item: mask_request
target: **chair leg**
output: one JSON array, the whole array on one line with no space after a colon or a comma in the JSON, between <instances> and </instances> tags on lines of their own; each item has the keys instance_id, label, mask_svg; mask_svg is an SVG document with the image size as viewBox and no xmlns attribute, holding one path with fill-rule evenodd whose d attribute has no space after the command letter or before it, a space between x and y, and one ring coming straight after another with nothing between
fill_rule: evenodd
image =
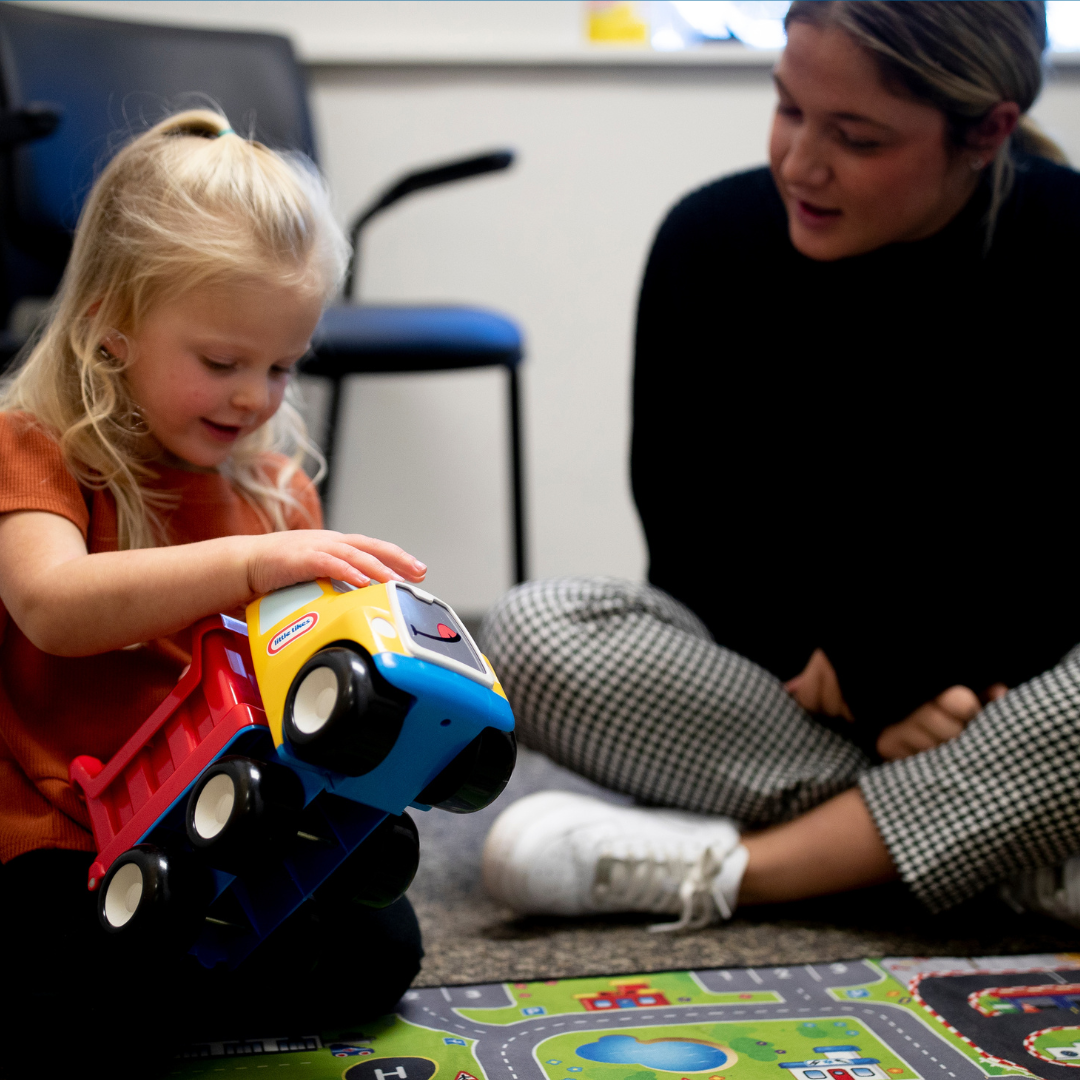
<instances>
[{"instance_id":1,"label":"chair leg","mask_svg":"<svg viewBox=\"0 0 1080 1080\"><path fill-rule=\"evenodd\" d=\"M515 583L520 584L527 579L523 479L523 472L520 405L520 393L518 369L515 364L507 367L508 373L512 484L512 515Z\"/></svg>"},{"instance_id":2,"label":"chair leg","mask_svg":"<svg viewBox=\"0 0 1080 1080\"><path fill-rule=\"evenodd\" d=\"M323 442L323 452L326 464L326 470L320 483L319 488L322 503L324 523L329 527L330 517L330 499L332 491L332 478L337 437L337 433L342 401L342 376L331 377L329 405Z\"/></svg>"}]
</instances>

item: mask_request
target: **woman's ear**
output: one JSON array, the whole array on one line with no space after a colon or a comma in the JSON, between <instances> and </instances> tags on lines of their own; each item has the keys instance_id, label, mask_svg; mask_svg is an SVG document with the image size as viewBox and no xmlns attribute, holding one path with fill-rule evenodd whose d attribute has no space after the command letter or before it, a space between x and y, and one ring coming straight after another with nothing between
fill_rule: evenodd
<instances>
[{"instance_id":1,"label":"woman's ear","mask_svg":"<svg viewBox=\"0 0 1080 1080\"><path fill-rule=\"evenodd\" d=\"M993 160L1001 146L1015 130L1021 115L1020 109L1016 102L1006 101L997 104L980 123L969 131L967 139L967 148L976 154L983 166Z\"/></svg>"}]
</instances>

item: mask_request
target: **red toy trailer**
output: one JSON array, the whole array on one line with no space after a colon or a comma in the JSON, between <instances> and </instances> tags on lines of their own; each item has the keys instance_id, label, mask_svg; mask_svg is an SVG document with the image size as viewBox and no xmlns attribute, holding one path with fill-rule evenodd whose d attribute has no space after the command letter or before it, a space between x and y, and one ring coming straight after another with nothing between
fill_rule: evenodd
<instances>
[{"instance_id":1,"label":"red toy trailer","mask_svg":"<svg viewBox=\"0 0 1080 1080\"><path fill-rule=\"evenodd\" d=\"M72 760L69 778L85 795L99 854L89 870L88 888L95 891L116 858L139 843L194 781L241 733L267 725L255 679L244 624L221 614L200 620L192 629L192 662L169 695L105 767L98 759L83 755Z\"/></svg>"}]
</instances>

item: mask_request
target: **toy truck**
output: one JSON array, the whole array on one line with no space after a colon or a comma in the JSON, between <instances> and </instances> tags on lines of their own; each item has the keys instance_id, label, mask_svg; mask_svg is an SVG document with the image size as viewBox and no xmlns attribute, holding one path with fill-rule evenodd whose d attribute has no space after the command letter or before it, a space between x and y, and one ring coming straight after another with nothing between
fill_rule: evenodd
<instances>
[{"instance_id":1,"label":"toy truck","mask_svg":"<svg viewBox=\"0 0 1080 1080\"><path fill-rule=\"evenodd\" d=\"M107 764L83 755L71 762L70 778L87 802L98 854L89 871L88 887L99 892L98 918L107 933L181 938L203 965L236 965L308 898L336 892L373 907L389 904L408 888L418 862L418 835L406 807L468 813L490 804L506 786L516 757L512 712L491 666L451 608L417 586L373 583L362 590L334 580L317 580L272 592L248 605L246 624L224 615L206 618L192 628L192 660L171 693Z\"/></svg>"}]
</instances>

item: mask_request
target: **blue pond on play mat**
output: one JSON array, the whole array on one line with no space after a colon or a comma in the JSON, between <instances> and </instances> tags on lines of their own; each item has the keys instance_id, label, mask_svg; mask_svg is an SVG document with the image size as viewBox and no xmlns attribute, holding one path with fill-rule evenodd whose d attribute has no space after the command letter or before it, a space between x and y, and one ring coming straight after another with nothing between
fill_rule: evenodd
<instances>
[{"instance_id":1,"label":"blue pond on play mat","mask_svg":"<svg viewBox=\"0 0 1080 1080\"><path fill-rule=\"evenodd\" d=\"M685 1072L711 1071L723 1067L728 1060L728 1054L716 1046L696 1041L672 1039L642 1041L627 1035L604 1035L596 1042L585 1044L577 1048L577 1055L591 1061L618 1064L632 1064L660 1071Z\"/></svg>"}]
</instances>

